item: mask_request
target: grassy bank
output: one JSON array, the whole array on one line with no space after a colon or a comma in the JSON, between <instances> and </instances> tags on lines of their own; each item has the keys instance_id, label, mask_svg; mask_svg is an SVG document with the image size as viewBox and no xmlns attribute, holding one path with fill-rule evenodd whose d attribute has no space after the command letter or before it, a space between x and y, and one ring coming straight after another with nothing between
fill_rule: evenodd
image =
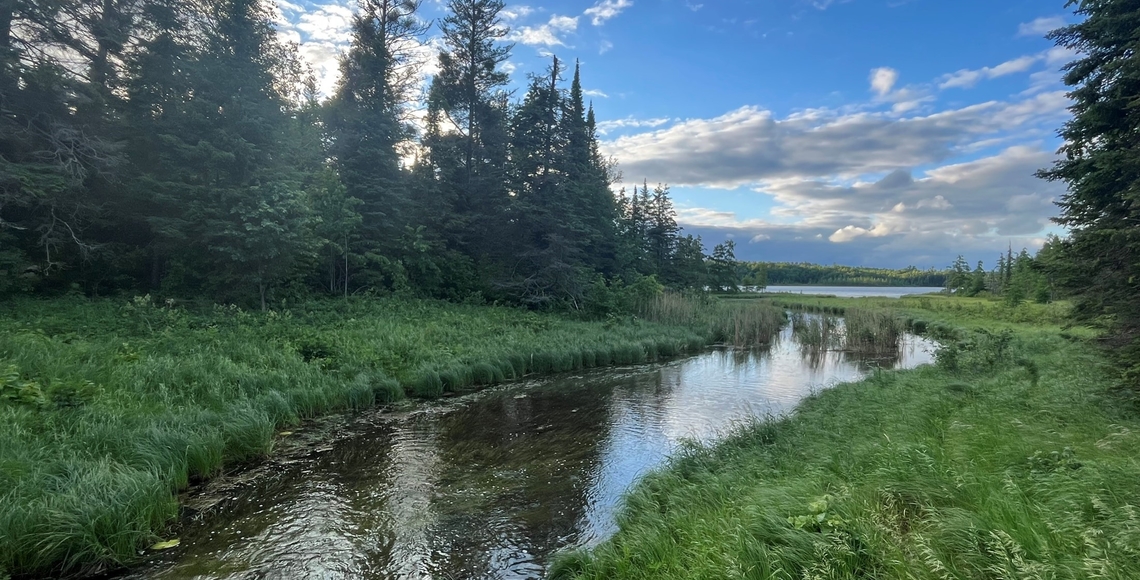
<instances>
[{"instance_id":1,"label":"grassy bank","mask_svg":"<svg viewBox=\"0 0 1140 580\"><path fill-rule=\"evenodd\" d=\"M1114 374L1092 346L1075 337L1063 338L1045 307L1009 312L981 301L930 300L928 309L918 300L881 304L905 309L899 315L918 316L946 330L938 365L909 371L878 374L865 381L825 391L806 401L790 419L747 427L714 447L693 447L630 492L616 537L591 552L565 555L554 567L554 578L682 578L829 579L848 578L993 579L1140 578L1140 419L1130 399L1111 390ZM822 308L875 307L875 301L806 300ZM978 310L995 314L989 320L978 316Z\"/></svg>"},{"instance_id":2,"label":"grassy bank","mask_svg":"<svg viewBox=\"0 0 1140 580\"><path fill-rule=\"evenodd\" d=\"M254 313L223 307L182 308L149 301L77 300L27 301L0 303L0 539L0 576L93 571L128 563L177 515L176 491L231 464L263 456L271 450L278 429L321 414L399 400L407 396L433 397L531 374L551 373L614 364L634 364L698 349L727 335L728 322L718 327L712 320L749 318L756 305L694 309L684 321L654 309L654 321L629 318L594 323L503 308L422 301L362 300L311 303L285 312Z\"/></svg>"}]
</instances>

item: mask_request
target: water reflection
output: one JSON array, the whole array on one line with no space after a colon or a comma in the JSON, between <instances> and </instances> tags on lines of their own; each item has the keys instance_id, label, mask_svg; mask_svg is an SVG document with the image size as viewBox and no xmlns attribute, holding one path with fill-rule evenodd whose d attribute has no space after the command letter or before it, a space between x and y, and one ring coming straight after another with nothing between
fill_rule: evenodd
<instances>
[{"instance_id":1,"label":"water reflection","mask_svg":"<svg viewBox=\"0 0 1140 580\"><path fill-rule=\"evenodd\" d=\"M623 492L648 470L660 464L684 437L708 440L749 417L782 415L813 391L863 376L873 367L915 366L931 361L928 342L908 335L897 356L871 361L828 350L803 351L790 326L765 350L720 350L666 364L629 369L613 369L507 386L403 414L369 413L348 425L350 434L299 459L276 465L276 472L238 489L225 509L184 530L180 548L131 573L132 578L373 578L378 579L539 578L550 554L565 547L594 544L615 531L614 516Z\"/></svg>"}]
</instances>

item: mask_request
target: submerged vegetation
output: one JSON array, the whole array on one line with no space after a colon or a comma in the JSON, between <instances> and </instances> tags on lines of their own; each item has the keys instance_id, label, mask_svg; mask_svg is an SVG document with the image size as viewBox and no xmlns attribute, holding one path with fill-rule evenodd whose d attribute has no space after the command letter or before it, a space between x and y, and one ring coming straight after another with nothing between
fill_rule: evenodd
<instances>
[{"instance_id":1,"label":"submerged vegetation","mask_svg":"<svg viewBox=\"0 0 1140 580\"><path fill-rule=\"evenodd\" d=\"M233 307L159 304L147 297L128 300L14 300L0 305L0 474L0 571L23 574L101 570L132 561L178 512L174 492L235 462L262 457L271 451L277 430L332 411L364 408L409 397L435 397L529 375L647 362L697 350L712 342L748 345L768 339L782 324L782 311L764 303L728 304L706 298L668 294L647 303L644 318L618 317L598 322L508 308L401 299L359 299L307 302L285 311L252 312Z\"/></svg>"},{"instance_id":2,"label":"submerged vegetation","mask_svg":"<svg viewBox=\"0 0 1140 580\"><path fill-rule=\"evenodd\" d=\"M616 536L593 550L563 555L554 565L552 577L562 579L779 578L1140 578L1140 554L1135 549L1140 528L1136 498L1140 496L1140 466L1134 459L1140 450L1140 420L1129 397L1112 389L1116 374L1091 344L1053 326L1048 308L1033 306L1038 322L980 322L974 315L974 300L947 309L948 299L896 301L894 312L867 310L876 300L818 299L817 308L842 309L857 327L894 332L893 313L942 341L935 365L911 371L877 373L865 381L820 392L788 418L747 427L717 444L691 446L664 469L650 475L629 494Z\"/></svg>"}]
</instances>

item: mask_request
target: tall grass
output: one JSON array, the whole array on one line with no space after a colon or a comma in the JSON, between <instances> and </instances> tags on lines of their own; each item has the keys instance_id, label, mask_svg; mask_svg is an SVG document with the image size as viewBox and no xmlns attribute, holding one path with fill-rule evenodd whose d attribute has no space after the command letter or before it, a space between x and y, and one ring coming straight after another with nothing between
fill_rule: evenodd
<instances>
[{"instance_id":1,"label":"tall grass","mask_svg":"<svg viewBox=\"0 0 1140 580\"><path fill-rule=\"evenodd\" d=\"M692 328L702 333L713 343L747 347L769 344L773 341L786 321L784 310L757 301L723 300L708 296L666 292L646 302L641 308L642 317L653 322Z\"/></svg>"},{"instance_id":2,"label":"tall grass","mask_svg":"<svg viewBox=\"0 0 1140 580\"><path fill-rule=\"evenodd\" d=\"M816 315L805 315L801 313L793 313L792 318L793 332L802 348L811 351L823 352L837 348L841 345L842 336L840 322L835 318L830 316Z\"/></svg>"},{"instance_id":3,"label":"tall grass","mask_svg":"<svg viewBox=\"0 0 1140 580\"><path fill-rule=\"evenodd\" d=\"M707 319L694 330L680 321L615 320L606 323L581 321L505 308L466 306L427 301L369 300L313 302L286 312L253 313L225 307L182 308L156 304L145 298L134 301L28 300L0 303L0 576L88 572L115 567L138 558L138 550L152 542L178 511L174 493L191 482L217 474L226 465L263 456L272 450L277 430L331 411L364 408L413 396L432 397L535 373L561 372L602 365L639 363L704 347L710 337Z\"/></svg>"},{"instance_id":4,"label":"tall grass","mask_svg":"<svg viewBox=\"0 0 1140 580\"><path fill-rule=\"evenodd\" d=\"M662 470L648 476L628 495L615 537L591 551L568 554L555 563L550 577L558 579L681 579L702 578L811 579L1140 578L1140 422L1135 410L1111 394L1112 372L1091 346L1062 339L1054 332L1026 331L1007 336L966 332L956 362L895 373L879 373L864 382L827 390L806 401L790 418L753 425L710 447L692 446Z\"/></svg>"},{"instance_id":5,"label":"tall grass","mask_svg":"<svg viewBox=\"0 0 1140 580\"><path fill-rule=\"evenodd\" d=\"M905 325L895 312L883 310L871 310L855 308L849 308L845 310L844 323L844 347L847 351L862 354L884 354L897 353L906 330Z\"/></svg>"}]
</instances>

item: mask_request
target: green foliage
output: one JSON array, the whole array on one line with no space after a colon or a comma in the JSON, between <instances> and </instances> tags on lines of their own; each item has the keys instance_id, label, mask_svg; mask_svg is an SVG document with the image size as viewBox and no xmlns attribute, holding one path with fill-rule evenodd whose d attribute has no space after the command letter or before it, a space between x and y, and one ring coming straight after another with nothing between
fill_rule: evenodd
<instances>
[{"instance_id":1,"label":"green foliage","mask_svg":"<svg viewBox=\"0 0 1140 580\"><path fill-rule=\"evenodd\" d=\"M130 301L42 300L23 299L0 303L0 448L0 569L26 575L47 575L128 564L178 512L174 493L196 480L217 474L225 465L261 457L271 451L277 429L338 410L362 409L412 396L432 397L535 373L561 372L612 364L634 364L703 347L709 341L706 318L697 326L614 317L601 323L498 307L396 299L358 299L305 302L291 310L258 312L235 307L180 305L143 296Z\"/></svg>"},{"instance_id":2,"label":"green foliage","mask_svg":"<svg viewBox=\"0 0 1140 580\"><path fill-rule=\"evenodd\" d=\"M1140 182L1140 145L1135 138L1140 126L1140 110L1134 97L1140 90L1140 70L1137 66L1139 40L1134 32L1140 25L1140 12L1132 0L1074 0L1067 5L1075 8L1077 23L1055 30L1049 36L1059 47L1077 52L1078 58L1064 67L1064 81L1070 88L1072 118L1061 128L1062 154L1053 167L1038 174L1045 179L1065 182L1069 189L1059 202L1063 212L1057 221L1069 230L1069 239L1052 247L1051 274L1076 297L1075 312L1082 322L1106 326L1112 330L1108 343L1121 364L1131 367L1133 384L1140 385L1140 260L1140 224L1137 220L1137 186Z\"/></svg>"},{"instance_id":3,"label":"green foliage","mask_svg":"<svg viewBox=\"0 0 1140 580\"><path fill-rule=\"evenodd\" d=\"M787 522L798 529L821 533L831 532L842 530L846 524L844 520L828 512L835 499L830 495L824 495L809 503L807 507L809 513L801 515L789 516Z\"/></svg>"},{"instance_id":4,"label":"green foliage","mask_svg":"<svg viewBox=\"0 0 1140 580\"><path fill-rule=\"evenodd\" d=\"M664 468L645 477L628 495L615 537L594 548L563 555L552 564L551 577L563 579L776 578L1128 578L1140 575L1140 561L1132 543L1140 524L1135 498L1140 496L1140 470L1133 458L1140 448L1140 420L1109 393L1114 376L1088 345L1063 340L1053 331L1025 328L1008 336L961 331L974 346L961 362L972 368L968 383L961 382L965 368L953 371L936 366L876 375L863 382L827 390L807 400L790 417L755 423L716 443L688 446ZM1036 382L1023 371L1031 363L1039 370Z\"/></svg>"},{"instance_id":5,"label":"green foliage","mask_svg":"<svg viewBox=\"0 0 1140 580\"><path fill-rule=\"evenodd\" d=\"M898 351L905 328L903 323L894 312L883 310L868 310L856 308L847 308L844 315L844 348L852 352L872 354L894 353Z\"/></svg>"},{"instance_id":6,"label":"green foliage","mask_svg":"<svg viewBox=\"0 0 1140 580\"><path fill-rule=\"evenodd\" d=\"M760 287L771 285L867 286L894 286L941 287L946 283L947 272L933 269L922 270L912 267L896 270L891 269L802 263L747 262L740 265L741 285Z\"/></svg>"}]
</instances>

